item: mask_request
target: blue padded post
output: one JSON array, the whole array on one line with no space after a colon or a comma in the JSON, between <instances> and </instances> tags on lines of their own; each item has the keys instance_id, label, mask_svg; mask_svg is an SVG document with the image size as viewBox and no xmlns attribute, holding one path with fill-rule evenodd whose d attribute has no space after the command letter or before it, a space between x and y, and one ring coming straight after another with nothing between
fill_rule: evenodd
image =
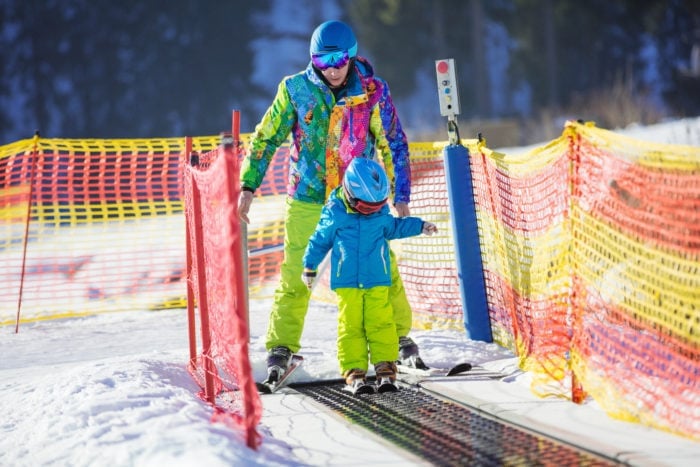
<instances>
[{"instance_id":1,"label":"blue padded post","mask_svg":"<svg viewBox=\"0 0 700 467\"><path fill-rule=\"evenodd\" d=\"M486 298L486 293L475 205L472 179L469 161L469 150L460 144L449 144L443 151L451 220L454 238L456 263L464 314L464 322L466 333L469 339L487 342L493 342Z\"/></svg>"}]
</instances>

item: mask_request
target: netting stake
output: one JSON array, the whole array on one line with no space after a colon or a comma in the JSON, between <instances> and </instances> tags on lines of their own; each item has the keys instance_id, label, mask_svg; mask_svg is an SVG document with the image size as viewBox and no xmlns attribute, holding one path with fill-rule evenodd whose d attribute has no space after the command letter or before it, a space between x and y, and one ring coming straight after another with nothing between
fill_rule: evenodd
<instances>
[{"instance_id":1,"label":"netting stake","mask_svg":"<svg viewBox=\"0 0 700 467\"><path fill-rule=\"evenodd\" d=\"M23 244L23 249L21 273L17 308L15 334L17 334L19 330L21 306L23 293L23 289L26 266L26 258L28 242L29 228L31 217L32 202L34 194L34 184L36 172L37 158L37 149L40 136L39 130L36 130L33 138L32 165L30 179L30 184L29 199L28 203Z\"/></svg>"}]
</instances>

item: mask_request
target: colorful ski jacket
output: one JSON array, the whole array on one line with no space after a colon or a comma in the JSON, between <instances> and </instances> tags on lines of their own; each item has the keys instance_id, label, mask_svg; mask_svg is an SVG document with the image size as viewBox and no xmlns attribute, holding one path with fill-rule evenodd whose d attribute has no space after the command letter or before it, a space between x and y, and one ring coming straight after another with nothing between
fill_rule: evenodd
<instances>
[{"instance_id":1,"label":"colorful ski jacket","mask_svg":"<svg viewBox=\"0 0 700 467\"><path fill-rule=\"evenodd\" d=\"M397 218L390 214L388 205L384 205L380 211L369 215L362 215L349 208L342 193L342 187L337 187L322 210L319 222L309 241L303 260L303 267L316 270L330 249L331 251L331 266L330 283L331 289L344 288L369 288L377 286L391 286L389 246L389 240L409 237L421 234L424 222L418 217Z\"/></svg>"},{"instance_id":2,"label":"colorful ski jacket","mask_svg":"<svg viewBox=\"0 0 700 467\"><path fill-rule=\"evenodd\" d=\"M240 176L242 187L254 191L260 186L274 153L287 139L290 133L293 137L289 158L288 195L301 201L324 204L332 190L340 184L345 170L351 159L355 157L378 158L383 164L392 185L394 203L410 201L411 178L408 145L386 82L375 75L369 62L361 57L355 57L354 68L349 71L348 82L337 98L309 63L305 71L284 78L279 85L275 98L254 131L247 155L243 161Z\"/></svg>"}]
</instances>

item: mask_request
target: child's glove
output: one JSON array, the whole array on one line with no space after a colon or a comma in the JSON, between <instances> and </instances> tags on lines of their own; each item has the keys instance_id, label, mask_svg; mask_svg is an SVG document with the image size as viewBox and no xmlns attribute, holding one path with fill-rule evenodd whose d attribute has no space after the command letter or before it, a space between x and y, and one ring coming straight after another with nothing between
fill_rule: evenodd
<instances>
[{"instance_id":1,"label":"child's glove","mask_svg":"<svg viewBox=\"0 0 700 467\"><path fill-rule=\"evenodd\" d=\"M423 224L422 233L429 236L433 234L433 233L437 233L438 230L435 224L428 222L424 222Z\"/></svg>"},{"instance_id":2,"label":"child's glove","mask_svg":"<svg viewBox=\"0 0 700 467\"><path fill-rule=\"evenodd\" d=\"M317 272L316 270L313 270L305 268L304 269L302 273L302 280L310 290L311 289L316 278Z\"/></svg>"}]
</instances>

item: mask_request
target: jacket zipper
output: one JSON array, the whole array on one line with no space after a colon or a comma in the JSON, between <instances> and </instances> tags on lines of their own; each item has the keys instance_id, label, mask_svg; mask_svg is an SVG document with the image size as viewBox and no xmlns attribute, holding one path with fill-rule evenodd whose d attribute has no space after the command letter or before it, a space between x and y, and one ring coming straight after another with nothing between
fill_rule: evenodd
<instances>
[{"instance_id":1,"label":"jacket zipper","mask_svg":"<svg viewBox=\"0 0 700 467\"><path fill-rule=\"evenodd\" d=\"M389 273L388 272L387 264L385 259L385 255L386 243L382 245L381 250L381 254L382 262L384 269L385 274Z\"/></svg>"}]
</instances>

